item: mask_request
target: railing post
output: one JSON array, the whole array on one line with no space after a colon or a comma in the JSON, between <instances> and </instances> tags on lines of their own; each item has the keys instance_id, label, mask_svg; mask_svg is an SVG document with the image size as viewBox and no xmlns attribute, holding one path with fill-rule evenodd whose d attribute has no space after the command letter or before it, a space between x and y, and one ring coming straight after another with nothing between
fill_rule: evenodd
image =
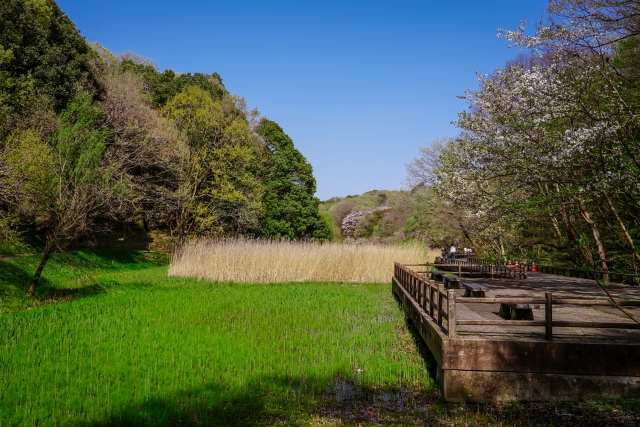
<instances>
[{"instance_id":1,"label":"railing post","mask_svg":"<svg viewBox=\"0 0 640 427\"><path fill-rule=\"evenodd\" d=\"M413 279L412 280L413 296L417 301L417 283L418 279L416 274L414 273Z\"/></svg>"},{"instance_id":2,"label":"railing post","mask_svg":"<svg viewBox=\"0 0 640 427\"><path fill-rule=\"evenodd\" d=\"M429 279L424 279L422 285L422 306L426 313L427 312L428 314L428 311L426 307L427 301L428 280Z\"/></svg>"},{"instance_id":3,"label":"railing post","mask_svg":"<svg viewBox=\"0 0 640 427\"><path fill-rule=\"evenodd\" d=\"M456 336L456 304L455 297L456 293L454 289L447 290L447 303L448 325L448 335L451 339Z\"/></svg>"},{"instance_id":4,"label":"railing post","mask_svg":"<svg viewBox=\"0 0 640 427\"><path fill-rule=\"evenodd\" d=\"M410 277L408 271L405 266L404 275L404 286L408 293L409 291L409 285L410 285L409 281Z\"/></svg>"},{"instance_id":5,"label":"railing post","mask_svg":"<svg viewBox=\"0 0 640 427\"><path fill-rule=\"evenodd\" d=\"M461 277L462 267L461 265L458 265L458 275L459 279Z\"/></svg>"},{"instance_id":6,"label":"railing post","mask_svg":"<svg viewBox=\"0 0 640 427\"><path fill-rule=\"evenodd\" d=\"M437 290L437 298L438 296L437 305L438 315L437 322L439 326L441 326L443 317L442 314L443 302L442 293L444 290L444 286L443 284L439 284Z\"/></svg>"},{"instance_id":7,"label":"railing post","mask_svg":"<svg viewBox=\"0 0 640 427\"><path fill-rule=\"evenodd\" d=\"M411 273L409 276L409 292L412 298L415 298L414 289L414 283L415 279L413 275Z\"/></svg>"},{"instance_id":8,"label":"railing post","mask_svg":"<svg viewBox=\"0 0 640 427\"><path fill-rule=\"evenodd\" d=\"M430 312L431 317L434 318L435 315L434 310L437 310L437 304L438 298L437 291L437 287L435 284L435 280L434 282L434 286L431 287L430 290L431 291Z\"/></svg>"},{"instance_id":9,"label":"railing post","mask_svg":"<svg viewBox=\"0 0 640 427\"><path fill-rule=\"evenodd\" d=\"M415 299L415 277L412 273L410 276L410 286L411 290L410 292L411 296Z\"/></svg>"},{"instance_id":10,"label":"railing post","mask_svg":"<svg viewBox=\"0 0 640 427\"><path fill-rule=\"evenodd\" d=\"M491 277L493 280L494 276L494 266L495 265L491 264Z\"/></svg>"},{"instance_id":11,"label":"railing post","mask_svg":"<svg viewBox=\"0 0 640 427\"><path fill-rule=\"evenodd\" d=\"M429 282L426 278L423 282L423 304L422 306L426 313L428 313L428 296Z\"/></svg>"},{"instance_id":12,"label":"railing post","mask_svg":"<svg viewBox=\"0 0 640 427\"><path fill-rule=\"evenodd\" d=\"M552 293L548 291L545 295L546 302L545 305L545 339L548 341L552 341Z\"/></svg>"}]
</instances>

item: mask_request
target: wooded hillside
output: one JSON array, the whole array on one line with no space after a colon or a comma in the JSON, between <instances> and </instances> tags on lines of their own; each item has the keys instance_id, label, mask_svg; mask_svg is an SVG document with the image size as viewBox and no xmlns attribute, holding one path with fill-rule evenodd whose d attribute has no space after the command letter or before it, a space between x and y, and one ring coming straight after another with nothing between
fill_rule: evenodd
<instances>
[{"instance_id":1,"label":"wooded hillside","mask_svg":"<svg viewBox=\"0 0 640 427\"><path fill-rule=\"evenodd\" d=\"M129 52L116 56L98 44L88 44L53 0L5 0L0 6L0 165L0 250L8 252L28 235L38 237L44 257L31 288L52 253L128 221L141 223L145 231L162 230L178 245L193 237L250 236L327 239L331 231L319 216L312 168L278 124L247 108L243 98L230 94L217 73L180 74L170 70L161 71L154 62Z\"/></svg>"}]
</instances>

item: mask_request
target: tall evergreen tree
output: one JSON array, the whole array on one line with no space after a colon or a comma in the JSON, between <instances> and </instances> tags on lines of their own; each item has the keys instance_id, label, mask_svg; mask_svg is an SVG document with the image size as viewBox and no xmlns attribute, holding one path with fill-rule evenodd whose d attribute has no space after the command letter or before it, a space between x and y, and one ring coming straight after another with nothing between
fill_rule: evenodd
<instances>
[{"instance_id":1,"label":"tall evergreen tree","mask_svg":"<svg viewBox=\"0 0 640 427\"><path fill-rule=\"evenodd\" d=\"M263 168L263 204L265 211L265 215L262 221L262 232L265 237L298 239L299 238L313 238L319 240L324 240L329 238L331 232L328 226L321 218L318 211L319 200L314 196L316 189L316 182L312 172L312 167L301 153L295 148L292 140L277 123L264 118L257 130L259 134L263 139L266 147Z\"/></svg>"}]
</instances>

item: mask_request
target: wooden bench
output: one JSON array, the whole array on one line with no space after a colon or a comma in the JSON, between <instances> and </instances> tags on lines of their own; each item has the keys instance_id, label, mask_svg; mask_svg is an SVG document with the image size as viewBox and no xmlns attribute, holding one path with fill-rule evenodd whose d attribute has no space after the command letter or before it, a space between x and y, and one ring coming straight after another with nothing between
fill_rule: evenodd
<instances>
[{"instance_id":1,"label":"wooden bench","mask_svg":"<svg viewBox=\"0 0 640 427\"><path fill-rule=\"evenodd\" d=\"M447 289L460 289L460 278L456 276L443 276L444 284L444 288Z\"/></svg>"},{"instance_id":2,"label":"wooden bench","mask_svg":"<svg viewBox=\"0 0 640 427\"><path fill-rule=\"evenodd\" d=\"M501 303L500 308L499 315L505 319L516 320L534 320L533 309L540 309L540 304L530 304L510 303L506 303ZM510 297L504 296L495 296L498 298L508 298Z\"/></svg>"},{"instance_id":3,"label":"wooden bench","mask_svg":"<svg viewBox=\"0 0 640 427\"><path fill-rule=\"evenodd\" d=\"M486 286L474 283L466 282L460 282L465 291L464 297L480 297L485 298L485 293L489 290Z\"/></svg>"},{"instance_id":4,"label":"wooden bench","mask_svg":"<svg viewBox=\"0 0 640 427\"><path fill-rule=\"evenodd\" d=\"M432 280L439 282L443 282L444 272L437 270L431 270L431 276Z\"/></svg>"}]
</instances>

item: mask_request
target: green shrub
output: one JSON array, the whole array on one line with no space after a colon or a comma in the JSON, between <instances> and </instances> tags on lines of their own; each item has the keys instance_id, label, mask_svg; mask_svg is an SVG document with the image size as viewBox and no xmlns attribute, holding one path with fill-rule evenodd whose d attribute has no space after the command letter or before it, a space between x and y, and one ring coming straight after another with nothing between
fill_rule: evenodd
<instances>
[{"instance_id":1,"label":"green shrub","mask_svg":"<svg viewBox=\"0 0 640 427\"><path fill-rule=\"evenodd\" d=\"M384 210L377 210L360 219L357 224L354 234L354 238L369 238L373 236L383 217L385 212Z\"/></svg>"}]
</instances>

